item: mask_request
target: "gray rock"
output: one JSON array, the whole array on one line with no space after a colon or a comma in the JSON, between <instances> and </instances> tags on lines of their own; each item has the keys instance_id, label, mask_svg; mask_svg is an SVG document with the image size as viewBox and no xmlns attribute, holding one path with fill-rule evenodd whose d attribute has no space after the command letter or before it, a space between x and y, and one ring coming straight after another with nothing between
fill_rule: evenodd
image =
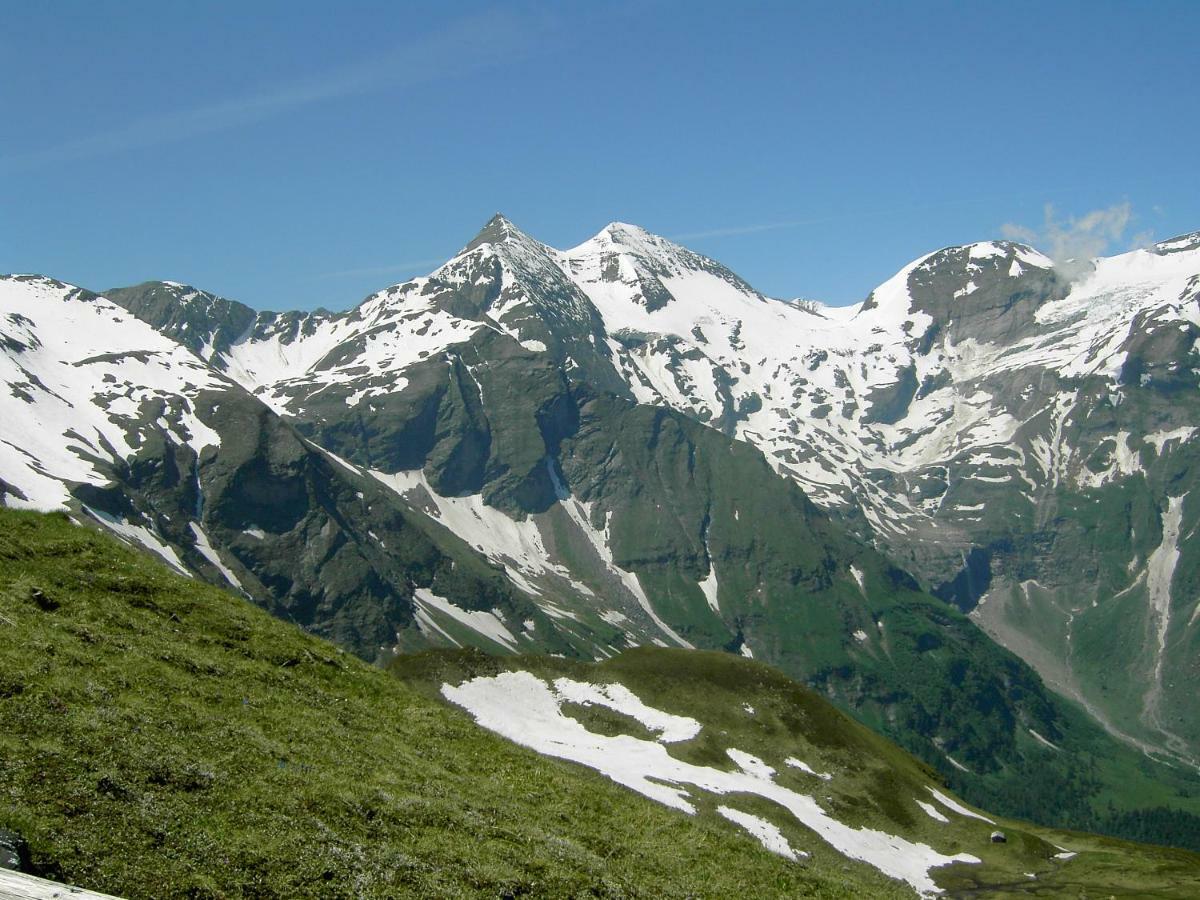
<instances>
[{"instance_id":1,"label":"gray rock","mask_svg":"<svg viewBox=\"0 0 1200 900\"><path fill-rule=\"evenodd\" d=\"M29 848L24 838L17 832L6 829L0 829L0 869L4 869L23 872L30 872Z\"/></svg>"}]
</instances>

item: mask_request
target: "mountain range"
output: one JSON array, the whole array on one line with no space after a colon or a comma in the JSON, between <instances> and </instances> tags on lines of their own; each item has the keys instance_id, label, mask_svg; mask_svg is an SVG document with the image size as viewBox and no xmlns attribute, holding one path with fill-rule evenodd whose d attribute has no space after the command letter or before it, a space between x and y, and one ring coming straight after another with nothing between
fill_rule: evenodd
<instances>
[{"instance_id":1,"label":"mountain range","mask_svg":"<svg viewBox=\"0 0 1200 900\"><path fill-rule=\"evenodd\" d=\"M719 263L630 225L614 224L567 252L545 246L499 216L433 274L379 291L348 312L265 313L189 286L162 281L95 293L42 276L3 276L0 291L0 498L6 505L65 509L155 553L178 571L231 588L276 614L378 663L422 647L452 645L602 660L639 644L725 650L778 666L934 765L964 797L1002 813L1103 828L1103 803L1199 810L1200 717L1194 703L1200 555L1188 550L1200 513L1190 497L1200 326L1200 232L1122 255L1065 266L1020 243L988 242L944 249L914 261L852 308L767 298Z\"/></svg>"}]
</instances>

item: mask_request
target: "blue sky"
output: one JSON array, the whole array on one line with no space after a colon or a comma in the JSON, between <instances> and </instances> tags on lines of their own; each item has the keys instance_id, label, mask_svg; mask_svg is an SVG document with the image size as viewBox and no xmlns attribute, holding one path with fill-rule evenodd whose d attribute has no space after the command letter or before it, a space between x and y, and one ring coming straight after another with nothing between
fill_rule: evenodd
<instances>
[{"instance_id":1,"label":"blue sky","mask_svg":"<svg viewBox=\"0 0 1200 900\"><path fill-rule=\"evenodd\" d=\"M1006 223L1042 232L1049 203L1063 226L1099 208L1129 210L1105 237L1111 250L1200 228L1200 135L1194 41L1200 30L1200 2L726 3L679 2L494 4L342 3L0 2L0 271L45 273L95 289L160 278L185 281L262 308L348 307L371 291L430 269L461 247L497 209L549 245L571 247L614 220L637 223L722 261L767 294L855 302L911 258L941 246L1000 236Z\"/></svg>"}]
</instances>

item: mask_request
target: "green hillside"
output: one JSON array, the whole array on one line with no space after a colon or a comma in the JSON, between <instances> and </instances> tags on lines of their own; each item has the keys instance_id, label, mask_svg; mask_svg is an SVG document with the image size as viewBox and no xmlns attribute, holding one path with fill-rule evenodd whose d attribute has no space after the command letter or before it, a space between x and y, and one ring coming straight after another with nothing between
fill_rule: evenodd
<instances>
[{"instance_id":1,"label":"green hillside","mask_svg":"<svg viewBox=\"0 0 1200 900\"><path fill-rule=\"evenodd\" d=\"M104 535L72 525L66 517L0 510L0 825L23 833L41 874L129 897L468 896L617 897L754 896L911 897L908 888L794 835L795 845L814 851L807 862L789 863L706 810L692 817L655 804L582 767L544 758L490 734L435 697L442 671L466 678L475 668L526 665L587 679L590 668L566 663L433 655L405 661L408 683L273 618L237 597L177 575ZM627 683L650 703L730 731L729 704L735 696L764 712L729 741L765 757L795 737L816 762L852 768L860 774L829 785L849 821L900 826L907 809L889 809L889 797L903 797L931 776L920 764L766 667L716 654L629 654L596 671ZM1195 896L1200 890L1200 859L1187 853L998 822L1010 837L1001 850L982 843L979 824L957 824L944 834L915 818L910 835L937 837L985 858L983 866L953 866L942 883L985 896L1011 883L1019 893L1034 885L1048 896ZM715 747L699 745L685 751L709 766ZM1069 861L1051 860L1057 846L1079 852Z\"/></svg>"}]
</instances>

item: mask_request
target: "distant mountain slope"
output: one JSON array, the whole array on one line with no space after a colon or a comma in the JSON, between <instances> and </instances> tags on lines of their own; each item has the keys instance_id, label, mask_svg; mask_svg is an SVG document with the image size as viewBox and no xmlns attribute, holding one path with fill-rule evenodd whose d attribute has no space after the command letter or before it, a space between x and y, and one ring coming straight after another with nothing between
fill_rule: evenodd
<instances>
[{"instance_id":1,"label":"distant mountain slope","mask_svg":"<svg viewBox=\"0 0 1200 900\"><path fill-rule=\"evenodd\" d=\"M779 471L797 480L815 500L860 530L1039 669L1047 680L1129 741L1196 762L1200 720L1191 697L1200 653L1194 552L1186 539L1198 521L1187 498L1193 481L1191 438L1200 426L1195 343L1200 333L1200 232L1092 264L1072 282L1033 249L1004 241L940 250L910 264L857 307L827 310L771 303L715 264L630 226L614 226L565 255L566 265L601 309L609 332L628 334L625 371L643 401L670 405L758 445ZM650 270L661 290L644 287Z\"/></svg>"},{"instance_id":2,"label":"distant mountain slope","mask_svg":"<svg viewBox=\"0 0 1200 900\"><path fill-rule=\"evenodd\" d=\"M725 654L682 654L646 649L599 667L543 658L499 659L464 653L404 657L398 679L214 589L60 517L0 509L0 758L5 785L0 825L23 833L41 873L127 897L644 896L912 897L912 882L966 892L1098 892L1184 898L1200 887L1200 859L1192 854L1037 828L970 811L942 789L924 767L769 668ZM765 778L752 755L780 768L773 781L861 839L876 831L901 846L980 858L940 868L913 857L895 881L863 859L843 856L818 832L788 821L785 808L742 791L704 799L689 787L697 815L657 804L585 768L547 759L495 737L434 698L444 684L491 678L508 669L532 679L569 678L572 699L556 704L558 720L601 742L623 732L628 746L654 744L653 735L627 716L633 694L654 710L652 724L696 719L697 735L673 731L665 753L681 763L731 779ZM797 862L762 848L756 819L777 823ZM990 843L993 828L1005 831L1006 844Z\"/></svg>"},{"instance_id":3,"label":"distant mountain slope","mask_svg":"<svg viewBox=\"0 0 1200 900\"><path fill-rule=\"evenodd\" d=\"M1073 284L1066 281L1048 259L1019 244L987 243L938 251L906 267L857 308L825 311L826 319L780 307L695 265L675 264L671 304L653 310L641 303L638 282L617 274L635 269L648 254L671 262L681 256L664 242L625 227L569 253L603 299L607 327L631 322L640 336L631 353L638 375L653 391L647 398L717 423L763 448L774 465L852 523L861 512L879 544L1032 664L1058 689L1084 703L1106 726L1131 740L1196 761L1200 724L1191 696L1199 647L1193 552L1185 540L1197 523L1187 499L1193 481L1191 436L1200 426L1195 344L1200 320L1200 234L1098 262Z\"/></svg>"},{"instance_id":4,"label":"distant mountain slope","mask_svg":"<svg viewBox=\"0 0 1200 900\"><path fill-rule=\"evenodd\" d=\"M471 609L501 609L515 620L545 621L543 614L484 561L373 480L362 477L309 443L245 390L107 300L46 278L0 279L0 404L0 484L8 504L46 508L67 507L150 550L177 570L230 586L281 616L372 656L390 652L401 630L417 631L412 597L432 590ZM556 643L547 623L541 648Z\"/></svg>"}]
</instances>

